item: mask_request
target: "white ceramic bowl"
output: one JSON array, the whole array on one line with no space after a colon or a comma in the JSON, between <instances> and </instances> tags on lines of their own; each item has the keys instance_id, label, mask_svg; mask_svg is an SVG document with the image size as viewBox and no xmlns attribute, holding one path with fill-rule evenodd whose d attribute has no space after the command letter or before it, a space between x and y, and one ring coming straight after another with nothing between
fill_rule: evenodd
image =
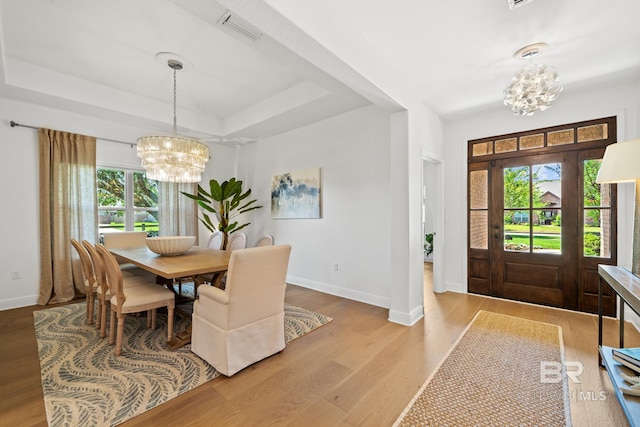
<instances>
[{"instance_id":1,"label":"white ceramic bowl","mask_svg":"<svg viewBox=\"0 0 640 427\"><path fill-rule=\"evenodd\" d=\"M147 247L153 252L163 256L173 256L182 254L192 247L195 241L195 236L159 236L157 237L150 237L146 239Z\"/></svg>"}]
</instances>

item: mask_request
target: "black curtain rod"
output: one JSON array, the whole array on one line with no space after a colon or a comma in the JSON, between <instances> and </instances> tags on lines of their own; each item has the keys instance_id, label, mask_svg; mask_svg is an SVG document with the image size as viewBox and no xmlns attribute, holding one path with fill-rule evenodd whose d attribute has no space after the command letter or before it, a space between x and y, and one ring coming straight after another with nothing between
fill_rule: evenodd
<instances>
[{"instance_id":1,"label":"black curtain rod","mask_svg":"<svg viewBox=\"0 0 640 427\"><path fill-rule=\"evenodd\" d=\"M138 144L135 143L122 141L112 139L95 137L98 139L111 142L129 145L132 147ZM23 127L38 130L39 128L34 126L21 124L16 122L12 120L9 124L12 128L15 127Z\"/></svg>"}]
</instances>

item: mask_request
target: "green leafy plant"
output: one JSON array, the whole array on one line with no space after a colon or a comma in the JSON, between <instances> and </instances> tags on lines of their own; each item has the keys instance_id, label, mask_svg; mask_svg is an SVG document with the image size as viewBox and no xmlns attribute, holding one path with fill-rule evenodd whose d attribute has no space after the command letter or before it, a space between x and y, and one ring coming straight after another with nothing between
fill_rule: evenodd
<instances>
[{"instance_id":1,"label":"green leafy plant","mask_svg":"<svg viewBox=\"0 0 640 427\"><path fill-rule=\"evenodd\" d=\"M238 231L250 225L250 223L239 224L235 217L243 213L263 207L253 205L257 200L246 200L251 193L250 188L243 193L242 186L243 182L232 178L220 184L215 178L209 181L209 191L207 191L199 185L197 194L191 194L184 192L181 193L196 201L203 210L201 221L209 231L213 232L217 230L223 232L223 237L222 250L226 249L230 234ZM217 223L217 225L214 224L214 218ZM208 214L213 214L213 217Z\"/></svg>"},{"instance_id":2,"label":"green leafy plant","mask_svg":"<svg viewBox=\"0 0 640 427\"><path fill-rule=\"evenodd\" d=\"M425 238L424 249L426 256L429 256L433 251L433 240L434 234L428 233L429 234L425 234Z\"/></svg>"}]
</instances>

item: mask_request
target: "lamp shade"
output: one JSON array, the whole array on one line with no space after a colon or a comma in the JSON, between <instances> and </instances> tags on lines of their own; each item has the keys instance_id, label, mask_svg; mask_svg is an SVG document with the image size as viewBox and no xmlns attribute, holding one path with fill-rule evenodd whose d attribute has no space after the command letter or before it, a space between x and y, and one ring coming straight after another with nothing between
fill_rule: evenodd
<instances>
[{"instance_id":1,"label":"lamp shade","mask_svg":"<svg viewBox=\"0 0 640 427\"><path fill-rule=\"evenodd\" d=\"M640 140L635 140L631 141L621 142L607 146L596 181L598 183L606 183L635 182L635 180L640 178Z\"/></svg>"}]
</instances>

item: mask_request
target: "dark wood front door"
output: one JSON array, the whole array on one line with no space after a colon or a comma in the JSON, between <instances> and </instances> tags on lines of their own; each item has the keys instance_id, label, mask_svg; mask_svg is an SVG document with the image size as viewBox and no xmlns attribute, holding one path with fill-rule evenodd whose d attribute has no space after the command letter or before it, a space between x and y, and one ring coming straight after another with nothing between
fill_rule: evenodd
<instances>
[{"instance_id":1,"label":"dark wood front door","mask_svg":"<svg viewBox=\"0 0 640 427\"><path fill-rule=\"evenodd\" d=\"M469 216L469 251L468 288L470 292L593 313L597 312L598 264L616 264L615 186L594 183L605 146L611 142L608 131L612 124L609 118L599 122L586 122L482 140L470 141L470 155L468 185ZM607 137L578 143L580 129L595 126ZM603 308L608 315L615 315L615 299L608 288ZM481 144L488 154L474 155L474 144ZM565 142L555 145L557 133L562 133ZM513 150L505 152L505 141L512 141Z\"/></svg>"},{"instance_id":2,"label":"dark wood front door","mask_svg":"<svg viewBox=\"0 0 640 427\"><path fill-rule=\"evenodd\" d=\"M577 184L577 180L562 179L566 176L576 176L574 160L566 157L575 157L575 153L562 153L554 155L540 155L495 161L491 169L493 202L489 220L493 229L491 252L493 294L505 298L573 309L577 308L576 288L571 285L577 275L577 259L578 243L577 234L570 231L576 229L577 209L577 188L570 188ZM545 196L552 196L556 203L544 203Z\"/></svg>"}]
</instances>

